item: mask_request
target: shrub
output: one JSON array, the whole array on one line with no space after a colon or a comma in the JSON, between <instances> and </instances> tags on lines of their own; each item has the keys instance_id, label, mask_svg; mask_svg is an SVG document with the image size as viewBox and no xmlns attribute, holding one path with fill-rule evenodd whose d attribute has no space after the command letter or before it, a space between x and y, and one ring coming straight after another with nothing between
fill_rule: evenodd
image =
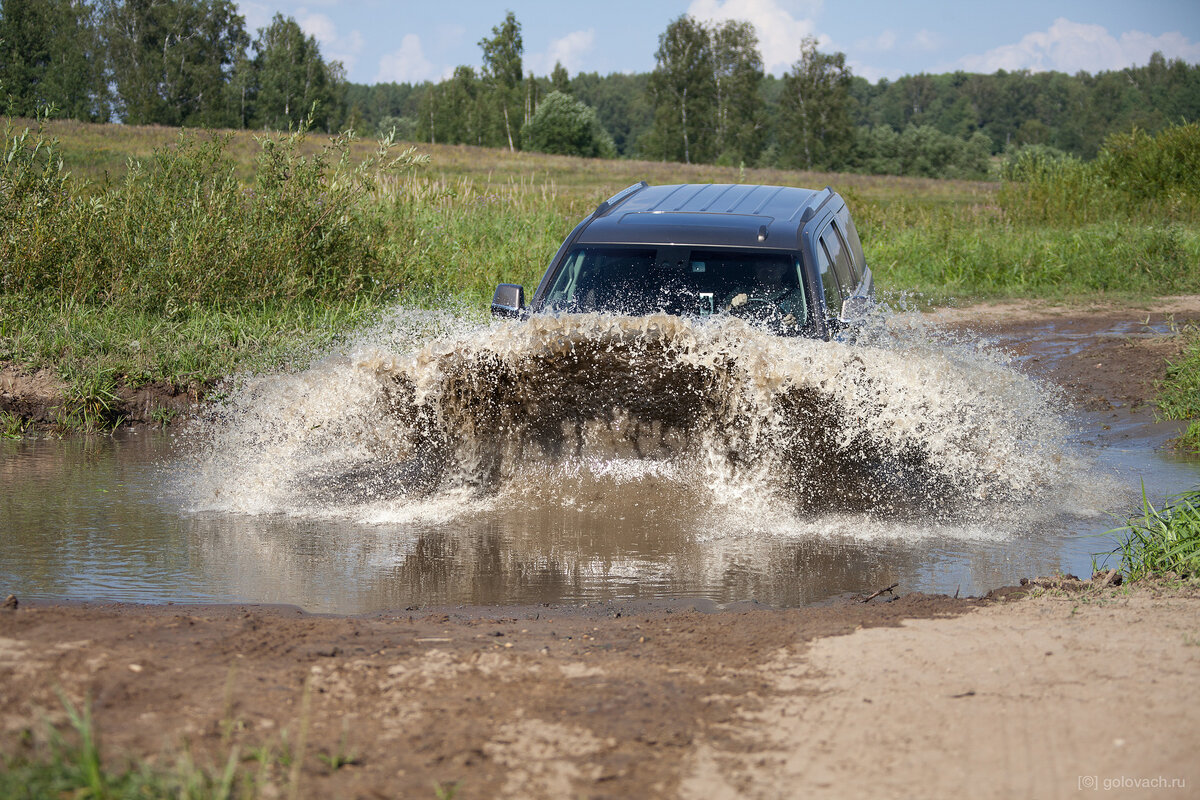
<instances>
[{"instance_id":1,"label":"shrub","mask_svg":"<svg viewBox=\"0 0 1200 800\"><path fill-rule=\"evenodd\" d=\"M612 139L599 123L593 109L569 95L559 92L552 92L543 99L533 116L522 128L521 136L524 149L553 154L588 157L615 158L616 152Z\"/></svg>"},{"instance_id":2,"label":"shrub","mask_svg":"<svg viewBox=\"0 0 1200 800\"><path fill-rule=\"evenodd\" d=\"M230 136L181 133L176 146L157 151L146 164L132 162L124 182L89 196L62 172L56 142L28 131L16 135L9 127L4 135L7 158L0 176L0 213L6 232L0 245L6 291L51 292L63 300L113 303L132 308L158 308L200 303L216 305L299 299L346 299L376 289L374 277L388 243L384 206L373 199L380 175L424 163L412 148L396 153L391 138L384 139L375 154L355 164L350 157L351 135L337 136L312 157L300 154L305 132L260 137L253 186L244 188L235 177L233 161L226 155Z\"/></svg>"},{"instance_id":3,"label":"shrub","mask_svg":"<svg viewBox=\"0 0 1200 800\"><path fill-rule=\"evenodd\" d=\"M1192 123L1169 126L1154 136L1136 128L1127 134L1112 134L1107 138L1097 159L1097 166L1106 184L1132 200L1149 200L1177 194L1200 200L1200 124Z\"/></svg>"},{"instance_id":4,"label":"shrub","mask_svg":"<svg viewBox=\"0 0 1200 800\"><path fill-rule=\"evenodd\" d=\"M1045 224L1056 225L1087 223L1111 214L1115 209L1115 199L1107 190L1094 163L1085 162L1074 156L1044 145L1030 145L1012 152L1001 164L1000 173L1002 184L998 199L1008 214L1016 218L1041 221Z\"/></svg>"},{"instance_id":5,"label":"shrub","mask_svg":"<svg viewBox=\"0 0 1200 800\"><path fill-rule=\"evenodd\" d=\"M1043 145L1026 147L1009 156L1001 167L1002 187L999 199L1002 207L1012 215L1058 225L1093 222L1108 216L1152 221L1194 219L1200 212L1200 124L1171 125L1154 136L1136 129L1127 134L1110 134L1095 161L1085 162Z\"/></svg>"},{"instance_id":6,"label":"shrub","mask_svg":"<svg viewBox=\"0 0 1200 800\"><path fill-rule=\"evenodd\" d=\"M943 132L934 127L909 125L901 133L884 124L860 132L856 137L852 163L854 169L868 173L928 177L980 179L987 177L989 172L990 141L986 135L978 132L966 140Z\"/></svg>"}]
</instances>

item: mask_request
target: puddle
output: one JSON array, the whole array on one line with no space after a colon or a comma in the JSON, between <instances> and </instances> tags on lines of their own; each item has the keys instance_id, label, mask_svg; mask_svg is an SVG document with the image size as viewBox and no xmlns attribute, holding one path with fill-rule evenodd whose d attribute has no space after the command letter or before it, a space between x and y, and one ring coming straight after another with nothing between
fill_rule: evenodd
<instances>
[{"instance_id":1,"label":"puddle","mask_svg":"<svg viewBox=\"0 0 1200 800\"><path fill-rule=\"evenodd\" d=\"M1200 464L1171 456L1162 446L1178 427L1153 424L1145 415L1064 413L1061 399L1019 374L1001 352L921 331L885 334L862 346L775 339L740 324L694 324L667 317L633 320L585 316L544 321L540 326L470 326L432 317L417 325L386 324L304 373L246 380L187 434L126 433L110 439L0 442L0 590L35 599L292 603L319 612L354 613L419 605L572 603L614 598L687 597L793 606L899 583L902 590L970 594L1056 570L1089 574L1092 554L1112 549L1110 511L1128 507L1144 480L1153 500L1200 484ZM1042 361L1069 356L1071 339L1047 322Z\"/></svg>"}]
</instances>

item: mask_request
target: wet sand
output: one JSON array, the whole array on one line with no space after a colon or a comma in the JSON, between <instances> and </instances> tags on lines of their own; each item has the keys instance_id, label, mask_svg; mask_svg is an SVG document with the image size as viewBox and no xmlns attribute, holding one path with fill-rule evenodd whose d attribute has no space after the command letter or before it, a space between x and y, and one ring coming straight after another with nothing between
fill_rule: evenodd
<instances>
[{"instance_id":1,"label":"wet sand","mask_svg":"<svg viewBox=\"0 0 1200 800\"><path fill-rule=\"evenodd\" d=\"M56 690L78 703L90 698L105 751L115 767L131 757L171 764L186 747L200 764L222 767L230 748L307 744L300 768L301 797L434 797L434 785L460 784L457 797L960 797L1066 797L1095 789L1111 796L1197 796L1200 719L1193 713L1200 668L1200 590L1145 586L1084 590L997 591L984 600L885 594L867 603L848 597L824 606L782 611L744 606L720 610L683 603L603 603L586 606L413 609L362 617L320 617L281 607L43 605L0 610L0 753L20 752L23 730L64 720ZM986 330L1019 354L1048 315L1065 315L1087 340L1024 367L1059 385L1073 402L1119 415L1146 414L1154 383L1181 343L1158 323L1200 319L1200 298L1181 298L1149 316L1142 308L980 307L944 313L946 324ZM334 771L319 755L355 755L355 763ZM283 794L290 776L278 767L263 779Z\"/></svg>"}]
</instances>

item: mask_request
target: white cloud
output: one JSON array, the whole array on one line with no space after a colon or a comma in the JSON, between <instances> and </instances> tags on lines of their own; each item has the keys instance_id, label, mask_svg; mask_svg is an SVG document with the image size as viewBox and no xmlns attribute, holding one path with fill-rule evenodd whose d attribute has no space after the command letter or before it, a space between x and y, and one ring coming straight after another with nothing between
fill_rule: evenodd
<instances>
[{"instance_id":1,"label":"white cloud","mask_svg":"<svg viewBox=\"0 0 1200 800\"><path fill-rule=\"evenodd\" d=\"M305 33L314 37L319 43L323 58L327 61L337 60L342 62L348 73L352 71L357 61L358 55L365 46L364 38L357 29L343 36L338 33L335 23L326 15L319 13L311 13L303 16L298 23Z\"/></svg>"},{"instance_id":2,"label":"white cloud","mask_svg":"<svg viewBox=\"0 0 1200 800\"><path fill-rule=\"evenodd\" d=\"M271 9L265 4L257 2L241 2L238 9L245 18L246 30L252 40L257 34L258 29L267 27L270 23L272 15Z\"/></svg>"},{"instance_id":3,"label":"white cloud","mask_svg":"<svg viewBox=\"0 0 1200 800\"><path fill-rule=\"evenodd\" d=\"M692 0L687 12L692 17L707 22L717 22L727 20L745 20L753 24L759 39L759 45L766 71L780 74L789 68L800 57L800 42L806 36L816 36L820 49L828 49L831 40L826 36L816 34L815 22L811 17L819 8L819 3L808 4L805 8L811 16L797 18L778 0Z\"/></svg>"},{"instance_id":4,"label":"white cloud","mask_svg":"<svg viewBox=\"0 0 1200 800\"><path fill-rule=\"evenodd\" d=\"M436 68L424 55L420 37L415 34L406 34L401 41L399 49L382 57L380 61L378 72L374 79L375 83L386 82L411 83L434 79L438 76Z\"/></svg>"},{"instance_id":5,"label":"white cloud","mask_svg":"<svg viewBox=\"0 0 1200 800\"><path fill-rule=\"evenodd\" d=\"M547 75L553 70L555 63L561 63L569 73L576 73L583 67L586 55L593 50L595 42L595 33L592 29L571 32L551 42L545 53L527 55L525 59L525 69L539 75Z\"/></svg>"},{"instance_id":6,"label":"white cloud","mask_svg":"<svg viewBox=\"0 0 1200 800\"><path fill-rule=\"evenodd\" d=\"M897 40L897 36L895 32L889 29L884 31L877 36L856 41L854 47L855 51L885 52L891 50L896 46Z\"/></svg>"},{"instance_id":7,"label":"white cloud","mask_svg":"<svg viewBox=\"0 0 1200 800\"><path fill-rule=\"evenodd\" d=\"M1118 69L1147 63L1153 52L1160 51L1168 58L1180 58L1192 63L1200 62L1200 43L1192 42L1177 31L1155 36L1139 31L1128 31L1115 38L1104 26L1074 22L1060 17L1045 31L1030 33L1016 43L999 47L982 54L963 57L958 64L967 71L989 73L1002 69L1010 71L1027 69L1035 72L1051 70L1073 73L1080 71L1095 72Z\"/></svg>"},{"instance_id":8,"label":"white cloud","mask_svg":"<svg viewBox=\"0 0 1200 800\"><path fill-rule=\"evenodd\" d=\"M921 29L913 36L912 45L915 49L925 51L933 51L939 49L942 45L942 37L936 33L927 29Z\"/></svg>"}]
</instances>

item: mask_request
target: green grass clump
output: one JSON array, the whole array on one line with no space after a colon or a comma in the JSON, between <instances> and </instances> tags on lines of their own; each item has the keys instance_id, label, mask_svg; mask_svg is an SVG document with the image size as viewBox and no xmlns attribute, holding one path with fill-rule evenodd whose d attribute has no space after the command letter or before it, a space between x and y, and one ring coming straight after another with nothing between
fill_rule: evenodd
<instances>
[{"instance_id":1,"label":"green grass clump","mask_svg":"<svg viewBox=\"0 0 1200 800\"><path fill-rule=\"evenodd\" d=\"M1130 517L1123 526L1114 531L1122 536L1115 554L1119 554L1121 572L1131 580L1172 573L1181 577L1200 577L1200 489L1194 489L1166 500L1158 509L1147 498L1143 487L1141 514Z\"/></svg>"},{"instance_id":2,"label":"green grass clump","mask_svg":"<svg viewBox=\"0 0 1200 800\"><path fill-rule=\"evenodd\" d=\"M1165 381L1160 385L1158 403L1160 413L1165 419L1191 421L1179 442L1182 448L1200 454L1200 329L1192 324L1180 331L1186 342L1183 351L1178 359L1168 362Z\"/></svg>"},{"instance_id":3,"label":"green grass clump","mask_svg":"<svg viewBox=\"0 0 1200 800\"><path fill-rule=\"evenodd\" d=\"M172 769L153 768L148 763L114 770L104 763L88 705L81 710L63 699L71 730L65 736L52 727L47 744L35 746L31 732L25 738L25 754L0 757L0 797L16 800L68 797L102 800L119 800L139 798L192 798L196 800L225 800L232 797L253 797L258 795L257 787L245 780L235 783L238 776L238 750L234 747L223 770L212 771L199 768L185 757Z\"/></svg>"}]
</instances>

